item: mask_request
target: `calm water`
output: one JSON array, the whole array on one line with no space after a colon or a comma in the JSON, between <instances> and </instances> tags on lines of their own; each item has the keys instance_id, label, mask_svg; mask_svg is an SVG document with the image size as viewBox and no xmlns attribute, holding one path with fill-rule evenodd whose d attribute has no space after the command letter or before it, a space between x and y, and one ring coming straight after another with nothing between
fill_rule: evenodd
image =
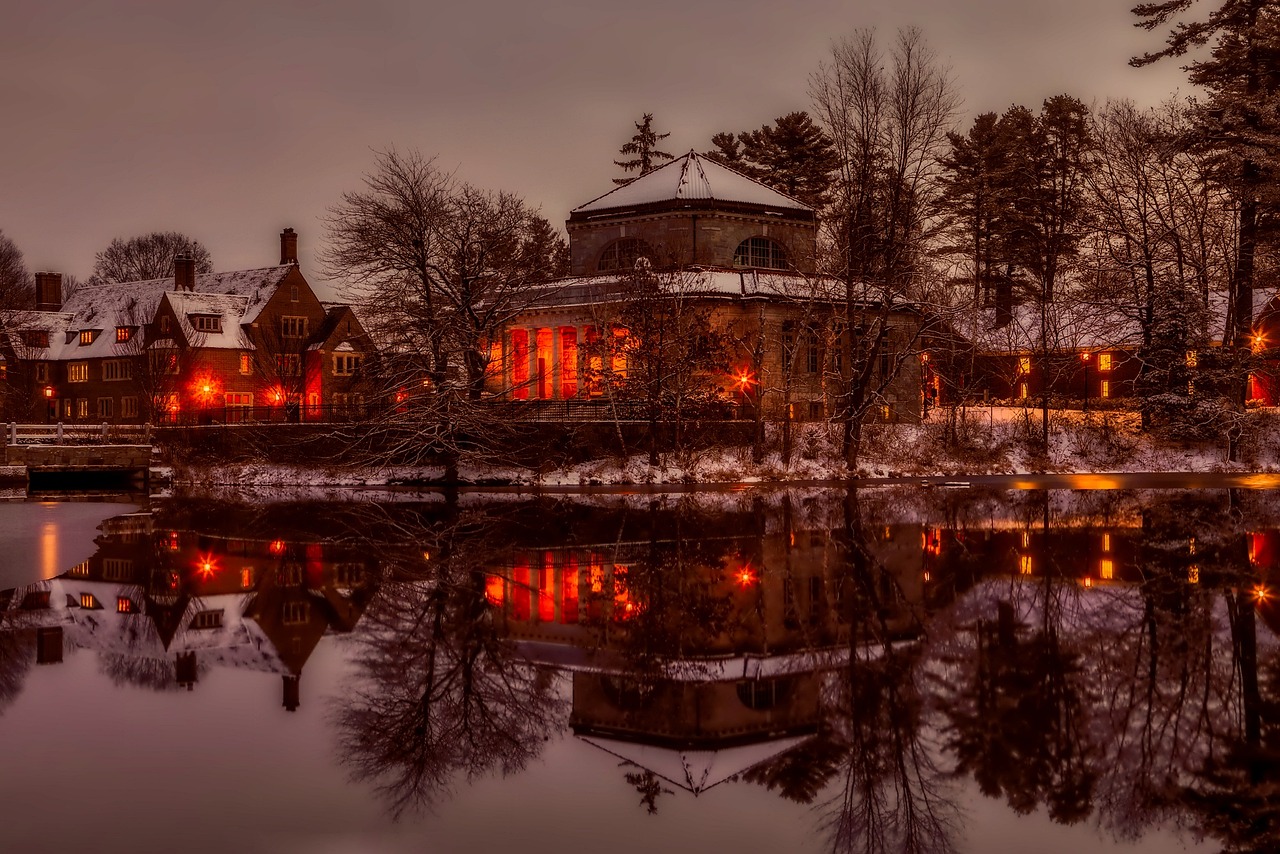
<instances>
[{"instance_id":1,"label":"calm water","mask_svg":"<svg viewBox=\"0 0 1280 854\"><path fill-rule=\"evenodd\" d=\"M185 851L907 851L1008 852L1277 850L1278 626L1272 586L1280 587L1280 502L1270 490L958 490L898 489L571 498L464 497L461 503L375 495L350 503L161 500L144 507L80 504L0 506L8 585L0 601L0 796L6 850Z\"/></svg>"}]
</instances>

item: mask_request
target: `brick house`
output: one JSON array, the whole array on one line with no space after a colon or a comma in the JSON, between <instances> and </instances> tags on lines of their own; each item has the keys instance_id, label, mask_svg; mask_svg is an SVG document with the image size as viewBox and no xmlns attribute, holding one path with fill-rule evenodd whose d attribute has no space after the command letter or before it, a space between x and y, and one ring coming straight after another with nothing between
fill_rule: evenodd
<instances>
[{"instance_id":1,"label":"brick house","mask_svg":"<svg viewBox=\"0 0 1280 854\"><path fill-rule=\"evenodd\" d=\"M320 420L329 416L334 397L345 403L362 388L361 360L373 349L357 318L347 307L322 305L297 264L297 233L288 228L280 235L281 258L278 266L197 275L193 258L176 258L173 278L81 286L62 305L60 273L37 273L37 310L20 315L5 343L5 356L10 365L8 419L81 423L138 423L167 421Z\"/></svg>"},{"instance_id":2,"label":"brick house","mask_svg":"<svg viewBox=\"0 0 1280 854\"><path fill-rule=\"evenodd\" d=\"M625 375L630 331L617 318L643 277L657 283L665 293L709 318L711 328L732 342L729 365L709 381L722 403L753 410L759 405L770 418L821 419L831 416L842 367L838 307L844 300L843 284L831 277L806 275L816 253L818 221L815 209L692 151L573 210L566 224L570 246L570 277L543 286L540 298L506 327L501 341L492 344L489 392L520 400L589 400L602 397L600 374ZM919 355L920 313L905 305L890 312L887 352L876 369L891 380L875 412L889 420L917 420L923 410L922 364ZM874 316L880 306L869 302L866 312Z\"/></svg>"}]
</instances>

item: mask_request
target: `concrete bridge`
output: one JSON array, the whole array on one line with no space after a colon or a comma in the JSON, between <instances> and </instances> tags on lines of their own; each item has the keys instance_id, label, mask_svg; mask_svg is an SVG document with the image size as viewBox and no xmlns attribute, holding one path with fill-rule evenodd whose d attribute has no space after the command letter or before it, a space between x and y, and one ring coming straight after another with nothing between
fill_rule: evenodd
<instances>
[{"instance_id":1,"label":"concrete bridge","mask_svg":"<svg viewBox=\"0 0 1280 854\"><path fill-rule=\"evenodd\" d=\"M149 473L152 456L151 431L149 425L37 425L9 423L3 427L5 438L2 479L14 485L25 483L28 489L146 489L149 483Z\"/></svg>"}]
</instances>

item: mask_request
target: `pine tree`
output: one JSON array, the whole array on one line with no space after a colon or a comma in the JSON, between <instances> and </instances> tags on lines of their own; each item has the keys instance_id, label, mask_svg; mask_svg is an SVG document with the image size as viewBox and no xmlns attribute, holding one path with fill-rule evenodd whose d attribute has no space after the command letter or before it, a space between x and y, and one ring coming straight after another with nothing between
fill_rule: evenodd
<instances>
[{"instance_id":1,"label":"pine tree","mask_svg":"<svg viewBox=\"0 0 1280 854\"><path fill-rule=\"evenodd\" d=\"M1275 188L1280 172L1280 115L1276 110L1280 89L1280 8L1271 0L1222 0L1202 21L1177 21L1161 50L1131 59L1131 64L1138 67L1212 45L1207 57L1195 59L1186 66L1191 82L1208 90L1209 100L1199 112L1199 130L1194 139L1199 148L1219 154L1221 179L1238 198L1238 235L1231 279L1231 309L1224 340L1246 350L1251 330L1256 256L1263 238L1262 227L1268 214L1280 207ZM1149 31L1170 23L1193 7L1197 0L1168 0L1137 5L1132 12L1141 19L1135 25Z\"/></svg>"},{"instance_id":2,"label":"pine tree","mask_svg":"<svg viewBox=\"0 0 1280 854\"><path fill-rule=\"evenodd\" d=\"M652 128L653 114L647 113L642 116L642 121L635 124L637 132L620 150L620 154L632 156L627 160L614 160L615 164L627 172L639 171L640 177L653 170L662 161L670 161L674 155L656 148L660 141L669 137L669 133L657 134ZM630 183L634 178L613 179L615 184L622 185Z\"/></svg>"},{"instance_id":3,"label":"pine tree","mask_svg":"<svg viewBox=\"0 0 1280 854\"><path fill-rule=\"evenodd\" d=\"M758 129L735 134L728 132L717 133L711 140L715 149L704 153L708 158L738 171L815 208L825 207L833 174L839 163L831 140L806 111L797 111L777 118L775 126L765 125Z\"/></svg>"}]
</instances>

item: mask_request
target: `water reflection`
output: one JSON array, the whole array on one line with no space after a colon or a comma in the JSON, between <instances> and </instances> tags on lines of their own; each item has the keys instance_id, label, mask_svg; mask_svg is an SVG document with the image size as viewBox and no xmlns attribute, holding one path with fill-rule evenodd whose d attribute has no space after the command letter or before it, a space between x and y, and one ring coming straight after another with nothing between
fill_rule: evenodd
<instances>
[{"instance_id":1,"label":"water reflection","mask_svg":"<svg viewBox=\"0 0 1280 854\"><path fill-rule=\"evenodd\" d=\"M175 501L105 522L94 557L59 576L0 596L0 714L17 700L34 667L91 650L101 671L126 690L204 690L211 668L242 668L280 675L281 704L296 710L303 669L325 636L343 635L351 672L334 688L330 719L338 758L398 816L434 806L480 777L508 776L516 799L520 776L556 739L573 738L616 763L616 782L633 788L638 814L663 814L671 799L754 786L813 809L815 836L832 851L950 851L964 847L963 789L970 785L1022 815L1044 810L1058 824L1096 823L1111 837L1130 841L1169 824L1237 851L1277 850L1277 652L1280 516L1271 492L903 490L865 492L454 503L253 505Z\"/></svg>"}]
</instances>

